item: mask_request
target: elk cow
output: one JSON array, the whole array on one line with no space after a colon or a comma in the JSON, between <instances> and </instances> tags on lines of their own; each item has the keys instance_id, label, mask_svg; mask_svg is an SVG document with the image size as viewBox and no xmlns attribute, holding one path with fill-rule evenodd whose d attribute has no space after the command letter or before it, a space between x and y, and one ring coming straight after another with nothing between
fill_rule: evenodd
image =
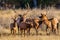
<instances>
[{"instance_id":1,"label":"elk cow","mask_svg":"<svg viewBox=\"0 0 60 40\"><path fill-rule=\"evenodd\" d=\"M48 34L49 33L50 33L51 30L55 30L56 34L57 32L57 27L58 29L57 23L58 25L58 20L56 18L52 18L51 20L47 18L48 17L44 14L40 14L42 15L38 18L42 18L41 19L47 26L46 30L49 30Z\"/></svg>"},{"instance_id":2,"label":"elk cow","mask_svg":"<svg viewBox=\"0 0 60 40\"><path fill-rule=\"evenodd\" d=\"M44 25L45 23L47 27L46 28L47 35L48 34L50 34L52 28L51 24L51 20L50 22L45 14L40 14L42 15L38 18L42 18L41 19L44 23ZM47 32L47 30L48 30L48 31Z\"/></svg>"},{"instance_id":3,"label":"elk cow","mask_svg":"<svg viewBox=\"0 0 60 40\"><path fill-rule=\"evenodd\" d=\"M17 29L16 24L16 20L13 18L12 18L14 22L10 24L11 34L15 34L16 32L16 27Z\"/></svg>"},{"instance_id":4,"label":"elk cow","mask_svg":"<svg viewBox=\"0 0 60 40\"><path fill-rule=\"evenodd\" d=\"M39 27L39 19L35 18L34 19L28 18L30 19L26 19L26 22L31 24L31 28L34 28L36 30L36 34L38 34L38 30L37 30Z\"/></svg>"}]
</instances>

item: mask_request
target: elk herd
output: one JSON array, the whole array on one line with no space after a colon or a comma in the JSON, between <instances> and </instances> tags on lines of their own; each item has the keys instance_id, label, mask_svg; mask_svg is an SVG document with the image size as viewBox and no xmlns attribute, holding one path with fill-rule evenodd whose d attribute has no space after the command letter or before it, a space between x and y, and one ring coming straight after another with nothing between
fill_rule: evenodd
<instances>
[{"instance_id":1,"label":"elk herd","mask_svg":"<svg viewBox=\"0 0 60 40\"><path fill-rule=\"evenodd\" d=\"M21 36L23 32L25 36L25 31L27 31L27 35L30 35L30 30L31 30L31 28L34 28L36 30L36 35L38 35L38 28L40 28L40 26L41 24L45 24L46 25L46 32L47 34L51 34L51 32L54 32L55 34L58 34L59 27L58 24L60 23L58 22L57 18L51 18L51 19L48 19L48 18L46 14L43 14L41 13L41 16L38 16L38 18L27 18L26 20L25 18L27 14L21 15L20 14L18 15L19 17L16 19L16 17L15 18L12 18L14 22L10 24L10 30L11 30L11 34L15 34L16 33L16 30L18 30L18 34L21 33ZM39 18L39 19L38 19ZM43 27L43 26L42 26ZM16 29L17 28L17 29Z\"/></svg>"}]
</instances>

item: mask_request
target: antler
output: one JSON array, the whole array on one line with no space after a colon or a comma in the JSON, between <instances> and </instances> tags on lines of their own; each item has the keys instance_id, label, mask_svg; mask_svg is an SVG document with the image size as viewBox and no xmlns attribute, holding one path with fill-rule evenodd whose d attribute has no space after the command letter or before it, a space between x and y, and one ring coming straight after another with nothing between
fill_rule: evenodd
<instances>
[{"instance_id":1,"label":"antler","mask_svg":"<svg viewBox=\"0 0 60 40\"><path fill-rule=\"evenodd\" d=\"M13 21L16 22L16 17L13 18L12 16Z\"/></svg>"},{"instance_id":2,"label":"antler","mask_svg":"<svg viewBox=\"0 0 60 40\"><path fill-rule=\"evenodd\" d=\"M15 14L14 18L16 19L18 15Z\"/></svg>"},{"instance_id":3,"label":"antler","mask_svg":"<svg viewBox=\"0 0 60 40\"><path fill-rule=\"evenodd\" d=\"M17 13L15 10L15 9L12 10L16 13Z\"/></svg>"},{"instance_id":4,"label":"antler","mask_svg":"<svg viewBox=\"0 0 60 40\"><path fill-rule=\"evenodd\" d=\"M14 17L13 15L11 19L16 20L17 16L15 15Z\"/></svg>"},{"instance_id":5,"label":"antler","mask_svg":"<svg viewBox=\"0 0 60 40\"><path fill-rule=\"evenodd\" d=\"M28 14L29 10L28 10L24 13L26 14L23 14L24 17Z\"/></svg>"},{"instance_id":6,"label":"antler","mask_svg":"<svg viewBox=\"0 0 60 40\"><path fill-rule=\"evenodd\" d=\"M24 17L28 14L26 13L22 15L24 16L22 17Z\"/></svg>"}]
</instances>

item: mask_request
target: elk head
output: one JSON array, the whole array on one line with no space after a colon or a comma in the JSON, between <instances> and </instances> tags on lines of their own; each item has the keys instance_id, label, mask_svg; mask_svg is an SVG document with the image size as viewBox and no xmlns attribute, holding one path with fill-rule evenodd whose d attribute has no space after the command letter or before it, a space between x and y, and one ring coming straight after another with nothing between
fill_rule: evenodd
<instances>
[{"instance_id":1,"label":"elk head","mask_svg":"<svg viewBox=\"0 0 60 40\"><path fill-rule=\"evenodd\" d=\"M26 17L27 13L26 13L22 15L24 16L22 17Z\"/></svg>"}]
</instances>

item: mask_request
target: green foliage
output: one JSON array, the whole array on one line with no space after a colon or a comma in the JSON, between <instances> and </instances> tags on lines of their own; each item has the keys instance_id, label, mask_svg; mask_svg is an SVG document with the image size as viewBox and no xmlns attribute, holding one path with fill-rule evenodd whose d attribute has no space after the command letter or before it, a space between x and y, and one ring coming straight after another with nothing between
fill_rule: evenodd
<instances>
[{"instance_id":1,"label":"green foliage","mask_svg":"<svg viewBox=\"0 0 60 40\"><path fill-rule=\"evenodd\" d=\"M43 5L44 6L48 6L53 5L59 2L60 0L37 0L38 6ZM18 3L18 5L21 1L24 5L28 5L26 4L29 3L33 0L6 0L7 1L10 3L14 3L14 4ZM4 0L4 1L5 1L5 0Z\"/></svg>"}]
</instances>

